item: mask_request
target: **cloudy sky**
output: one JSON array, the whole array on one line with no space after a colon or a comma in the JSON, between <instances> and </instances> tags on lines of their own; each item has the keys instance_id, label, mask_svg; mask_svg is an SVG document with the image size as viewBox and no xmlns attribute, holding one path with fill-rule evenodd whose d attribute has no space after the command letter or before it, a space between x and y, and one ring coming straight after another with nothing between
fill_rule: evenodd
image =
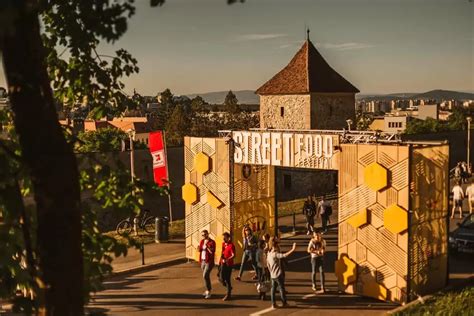
<instances>
[{"instance_id":1,"label":"cloudy sky","mask_svg":"<svg viewBox=\"0 0 474 316\"><path fill-rule=\"evenodd\" d=\"M305 40L305 26L311 29L310 37L329 64L365 93L420 92L437 88L467 91L474 91L474 2L467 0L248 0L242 4L226 5L226 0L168 0L163 7L149 8L149 0L136 0L137 12L131 19L127 34L113 46L103 46L103 53L122 47L127 49L138 59L141 70L139 74L125 80L128 92L134 89L145 95L153 95L168 87L176 94L183 94L225 90L256 89L288 63ZM4 75L0 74L0 86L5 86Z\"/></svg>"}]
</instances>

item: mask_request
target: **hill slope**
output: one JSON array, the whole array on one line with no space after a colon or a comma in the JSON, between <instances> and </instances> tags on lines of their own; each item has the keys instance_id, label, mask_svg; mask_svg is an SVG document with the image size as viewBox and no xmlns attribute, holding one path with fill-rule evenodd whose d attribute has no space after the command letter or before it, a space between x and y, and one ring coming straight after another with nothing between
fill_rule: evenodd
<instances>
[{"instance_id":1,"label":"hill slope","mask_svg":"<svg viewBox=\"0 0 474 316\"><path fill-rule=\"evenodd\" d=\"M198 95L202 97L205 101L211 104L222 104L224 101L226 94L227 96L228 91L219 91L215 92L201 93L187 95L188 97L193 98ZM238 91L233 91L237 98L240 104L259 104L259 97L251 90L240 90Z\"/></svg>"}]
</instances>

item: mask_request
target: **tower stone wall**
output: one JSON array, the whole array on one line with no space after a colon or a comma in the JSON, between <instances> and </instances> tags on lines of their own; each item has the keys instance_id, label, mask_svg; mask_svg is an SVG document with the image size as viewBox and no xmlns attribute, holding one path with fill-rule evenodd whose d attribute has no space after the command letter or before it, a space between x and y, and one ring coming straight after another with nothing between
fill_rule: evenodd
<instances>
[{"instance_id":1,"label":"tower stone wall","mask_svg":"<svg viewBox=\"0 0 474 316\"><path fill-rule=\"evenodd\" d=\"M288 95L260 95L260 127L263 128L288 129L311 129L311 113L310 115L311 99L310 94L292 94Z\"/></svg>"},{"instance_id":2,"label":"tower stone wall","mask_svg":"<svg viewBox=\"0 0 474 316\"><path fill-rule=\"evenodd\" d=\"M272 95L264 95L260 96L260 128L289 129L341 129L347 126L346 120L351 119L355 122L355 94L351 93L310 93L306 94Z\"/></svg>"},{"instance_id":3,"label":"tower stone wall","mask_svg":"<svg viewBox=\"0 0 474 316\"><path fill-rule=\"evenodd\" d=\"M311 129L341 129L347 127L346 119L350 119L355 122L355 93L311 93Z\"/></svg>"}]
</instances>

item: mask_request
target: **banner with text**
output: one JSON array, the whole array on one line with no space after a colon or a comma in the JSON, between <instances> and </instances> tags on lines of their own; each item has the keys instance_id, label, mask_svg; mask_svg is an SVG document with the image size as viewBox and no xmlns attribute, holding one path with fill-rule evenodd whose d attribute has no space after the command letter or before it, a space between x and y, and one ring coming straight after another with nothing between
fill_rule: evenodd
<instances>
[{"instance_id":1,"label":"banner with text","mask_svg":"<svg viewBox=\"0 0 474 316\"><path fill-rule=\"evenodd\" d=\"M339 143L339 136L326 134L316 133L281 132L251 131L233 131L233 139L235 144L234 157L234 163L278 166L304 168L337 170L339 166L338 158L340 150Z\"/></svg>"},{"instance_id":2,"label":"banner with text","mask_svg":"<svg viewBox=\"0 0 474 316\"><path fill-rule=\"evenodd\" d=\"M164 136L162 131L158 131L149 133L149 148L152 156L153 162L153 166L154 180L159 186L163 186L168 184L167 163L166 152L163 137Z\"/></svg>"}]
</instances>

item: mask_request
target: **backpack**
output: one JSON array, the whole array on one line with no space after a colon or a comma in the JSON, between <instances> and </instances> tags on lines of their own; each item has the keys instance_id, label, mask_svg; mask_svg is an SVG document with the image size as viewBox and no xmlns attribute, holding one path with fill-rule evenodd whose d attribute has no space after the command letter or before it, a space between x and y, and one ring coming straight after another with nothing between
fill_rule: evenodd
<instances>
[{"instance_id":1,"label":"backpack","mask_svg":"<svg viewBox=\"0 0 474 316\"><path fill-rule=\"evenodd\" d=\"M330 216L332 215L332 206L328 204L329 205L325 206L325 215Z\"/></svg>"}]
</instances>

